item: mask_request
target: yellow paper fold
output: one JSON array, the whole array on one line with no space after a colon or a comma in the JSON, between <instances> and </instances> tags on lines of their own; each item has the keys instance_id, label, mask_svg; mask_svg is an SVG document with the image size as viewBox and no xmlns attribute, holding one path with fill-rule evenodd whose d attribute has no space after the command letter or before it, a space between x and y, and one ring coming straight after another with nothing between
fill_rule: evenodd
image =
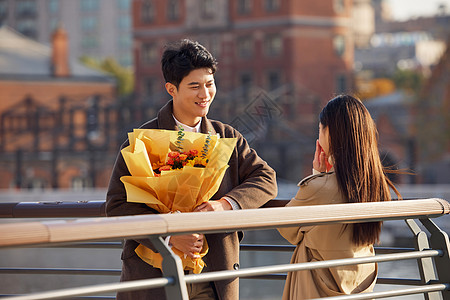
<instances>
[{"instance_id":1,"label":"yellow paper fold","mask_svg":"<svg viewBox=\"0 0 450 300\"><path fill-rule=\"evenodd\" d=\"M166 163L168 152L177 150L177 131L153 129L136 129L129 135L129 146L122 149L122 154L131 176L122 176L121 180L124 184L126 190L128 202L136 202L145 204L161 213L180 212L190 212L203 202L209 201L219 188L228 166L228 162L236 145L236 138L220 138L216 135L211 135L207 155L208 163L205 168L186 166L179 170L162 171L159 177L153 171ZM181 146L183 153L192 150L197 150L200 156L208 135L199 133L185 132ZM162 257L140 244L136 251L139 257L156 268L160 268ZM172 248L182 259L184 268L200 273L204 266L204 261L200 258L195 260L185 256L179 249ZM208 247L205 240L201 258L207 253Z\"/></svg>"},{"instance_id":2,"label":"yellow paper fold","mask_svg":"<svg viewBox=\"0 0 450 300\"><path fill-rule=\"evenodd\" d=\"M181 259L183 266L185 270L192 270L194 274L198 274L202 271L205 266L205 264L202 258L207 254L209 248L205 238L203 247L200 253L199 252L200 258L193 259L187 256L182 252L176 248L172 248L173 252L178 255ZM158 253L156 253L144 246L140 244L135 251L139 257L147 263L151 265L156 268L162 268L162 263L163 257Z\"/></svg>"}]
</instances>

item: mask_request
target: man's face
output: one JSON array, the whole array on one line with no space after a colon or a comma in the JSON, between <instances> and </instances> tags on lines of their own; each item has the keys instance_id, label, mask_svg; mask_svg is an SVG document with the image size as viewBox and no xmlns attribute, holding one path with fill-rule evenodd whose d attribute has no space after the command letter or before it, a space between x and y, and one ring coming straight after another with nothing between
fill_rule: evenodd
<instances>
[{"instance_id":1,"label":"man's face","mask_svg":"<svg viewBox=\"0 0 450 300\"><path fill-rule=\"evenodd\" d=\"M195 126L200 121L202 117L206 116L209 110L210 105L215 97L216 91L216 87L214 81L214 77L210 69L206 68L201 69L196 69L192 71L185 77L182 80L177 89L172 83L166 83L166 89L173 98L174 109L173 110L175 118L182 123L191 126Z\"/></svg>"}]
</instances>

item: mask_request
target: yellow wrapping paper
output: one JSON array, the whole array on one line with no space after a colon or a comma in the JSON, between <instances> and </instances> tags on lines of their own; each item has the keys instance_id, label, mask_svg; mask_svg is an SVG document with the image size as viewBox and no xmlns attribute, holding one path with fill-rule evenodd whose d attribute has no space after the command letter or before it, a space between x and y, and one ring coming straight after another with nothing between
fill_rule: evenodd
<instances>
[{"instance_id":1,"label":"yellow wrapping paper","mask_svg":"<svg viewBox=\"0 0 450 300\"><path fill-rule=\"evenodd\" d=\"M180 212L191 212L200 204L209 200L219 189L222 179L228 167L228 163L236 143L236 138L220 138L216 135L210 136L210 142L206 156L208 163L205 168L188 166L176 170L162 171L159 177L153 171L166 163L169 152L176 151L178 131L174 131L154 129L136 129L128 135L130 145L121 151L131 176L122 176L121 180L124 184L126 190L128 202L136 202L145 204L161 213ZM200 254L200 258L192 259L176 248L171 248L181 259L185 270L191 270L195 273L200 273L205 265L202 258L208 252L208 246L205 239L203 248ZM192 150L197 150L200 155L208 135L199 133L185 132L181 145L183 153ZM137 255L144 261L157 268L161 268L162 258L160 254L156 253L140 244L136 250Z\"/></svg>"}]
</instances>

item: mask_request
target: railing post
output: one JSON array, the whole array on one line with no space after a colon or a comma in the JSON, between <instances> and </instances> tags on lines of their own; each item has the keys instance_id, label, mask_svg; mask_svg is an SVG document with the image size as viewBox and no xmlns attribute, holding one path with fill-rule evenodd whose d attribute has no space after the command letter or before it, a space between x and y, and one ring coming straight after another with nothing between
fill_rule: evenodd
<instances>
[{"instance_id":1,"label":"railing post","mask_svg":"<svg viewBox=\"0 0 450 300\"><path fill-rule=\"evenodd\" d=\"M172 277L174 280L174 284L165 287L166 297L167 299L188 300L188 294L186 284L184 277L184 271L182 265L181 259L166 245L161 237L151 237L150 239L155 247L163 257L162 266L162 271L165 277Z\"/></svg>"},{"instance_id":2,"label":"railing post","mask_svg":"<svg viewBox=\"0 0 450 300\"><path fill-rule=\"evenodd\" d=\"M437 226L432 220L428 219L420 219L421 222L427 229L431 234L430 239L430 243L432 248L441 250L445 253L441 256L435 257L435 264L438 275L438 282L447 285L447 289L442 292L442 296L443 300L450 300L450 244L448 235Z\"/></svg>"},{"instance_id":3,"label":"railing post","mask_svg":"<svg viewBox=\"0 0 450 300\"><path fill-rule=\"evenodd\" d=\"M406 219L405 221L415 236L415 246L416 250L421 251L425 250L430 248L428 238L425 232L420 229L416 222L412 219ZM429 284L431 280L436 280L437 278L434 270L432 258L421 258L417 259L418 265L421 281L424 284ZM441 300L440 296L438 292L431 292L427 293L424 293L425 300Z\"/></svg>"}]
</instances>

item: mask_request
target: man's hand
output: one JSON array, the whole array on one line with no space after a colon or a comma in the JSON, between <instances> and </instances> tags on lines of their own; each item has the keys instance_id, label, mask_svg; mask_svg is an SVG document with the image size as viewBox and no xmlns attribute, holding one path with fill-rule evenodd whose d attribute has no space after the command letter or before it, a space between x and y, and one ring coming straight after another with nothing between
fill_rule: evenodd
<instances>
[{"instance_id":1,"label":"man's hand","mask_svg":"<svg viewBox=\"0 0 450 300\"><path fill-rule=\"evenodd\" d=\"M179 250L187 255L192 258L200 258L199 254L203 247L203 242L204 238L203 234L192 234L190 235L178 235L170 237L170 243Z\"/></svg>"},{"instance_id":2,"label":"man's hand","mask_svg":"<svg viewBox=\"0 0 450 300\"><path fill-rule=\"evenodd\" d=\"M208 201L203 203L194 209L194 212L198 212L215 211L219 211L232 210L232 207L230 203L226 200L222 198L222 199L214 201Z\"/></svg>"},{"instance_id":3,"label":"man's hand","mask_svg":"<svg viewBox=\"0 0 450 300\"><path fill-rule=\"evenodd\" d=\"M203 242L204 236L201 234L193 234L191 235L181 235L171 236L170 243L179 250L187 255L192 258L198 258L200 257L199 253L201 252L203 246ZM225 199L221 199L216 201L210 201L203 203L193 210L194 212L217 211L232 210L231 204Z\"/></svg>"}]
</instances>

